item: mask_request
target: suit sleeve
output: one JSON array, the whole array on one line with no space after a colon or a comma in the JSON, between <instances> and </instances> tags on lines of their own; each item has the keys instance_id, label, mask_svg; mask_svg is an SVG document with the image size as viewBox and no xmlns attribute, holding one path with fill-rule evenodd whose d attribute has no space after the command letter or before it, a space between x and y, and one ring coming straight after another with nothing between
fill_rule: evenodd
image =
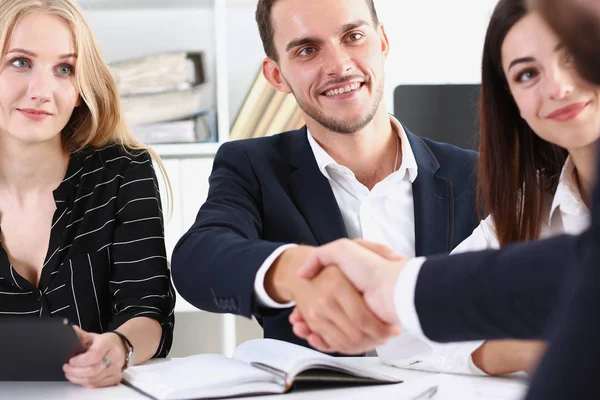
<instances>
[{"instance_id":1,"label":"suit sleeve","mask_svg":"<svg viewBox=\"0 0 600 400\"><path fill-rule=\"evenodd\" d=\"M586 259L582 265L572 265L573 271L569 273L561 293L561 301L549 325L548 332L551 344L534 376L527 399L600 399L600 387L597 383L598 375L598 359L600 355L600 345L598 341L600 334L600 325L597 316L600 299L600 237L596 230L595 234L588 234L583 239L587 244L582 245L587 253Z\"/></svg>"},{"instance_id":2,"label":"suit sleeve","mask_svg":"<svg viewBox=\"0 0 600 400\"><path fill-rule=\"evenodd\" d=\"M189 303L201 309L212 312L228 312L250 317L255 307L254 288L255 277L259 268L269 255L285 243L269 242L262 239L262 216L261 185L246 154L238 144L231 142L221 146L215 158L213 170L209 179L210 187L207 200L202 206L192 227L178 242L173 252L172 263L173 280L178 291Z\"/></svg>"},{"instance_id":3,"label":"suit sleeve","mask_svg":"<svg viewBox=\"0 0 600 400\"><path fill-rule=\"evenodd\" d=\"M590 231L578 236L561 236L532 243L520 243L503 249L461 254L448 257L434 257L427 259L420 270L415 290L415 305L423 333L431 340L442 342L513 338L529 339L543 338L543 332L560 296L560 288L568 270L581 263L586 250L585 244Z\"/></svg>"},{"instance_id":4,"label":"suit sleeve","mask_svg":"<svg viewBox=\"0 0 600 400\"><path fill-rule=\"evenodd\" d=\"M600 325L597 316L600 299L600 185L596 184L592 209L592 225L590 231L580 239L580 249L583 259L582 263L571 266L574 270L569 275L561 294L563 299L550 325L549 331L551 345L537 370L530 387L527 399L593 399L600 398L600 386L597 382L598 376L598 360L600 356L600 345L598 341L600 334ZM596 176L600 178L600 156L598 162L598 171Z\"/></svg>"}]
</instances>

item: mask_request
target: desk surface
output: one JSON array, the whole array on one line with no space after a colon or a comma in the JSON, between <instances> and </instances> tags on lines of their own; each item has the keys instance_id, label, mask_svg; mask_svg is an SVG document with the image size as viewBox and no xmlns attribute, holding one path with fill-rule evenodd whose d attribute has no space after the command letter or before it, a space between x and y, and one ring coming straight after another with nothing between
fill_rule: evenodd
<instances>
[{"instance_id":1,"label":"desk surface","mask_svg":"<svg viewBox=\"0 0 600 400\"><path fill-rule=\"evenodd\" d=\"M360 358L350 358L351 362L369 366L381 372L405 380L401 384L320 389L292 391L284 395L256 396L247 399L258 400L279 400L338 399L405 399L411 399L432 386L438 385L438 392L431 398L437 400L447 399L476 400L514 400L522 398L527 388L527 380L522 374L508 377L485 377L442 374L400 369L384 365L375 357L362 357ZM0 382L0 391L2 398L18 400L32 399L65 400L102 400L107 399L130 400L147 400L147 397L124 385L100 389L85 389L66 382Z\"/></svg>"}]
</instances>

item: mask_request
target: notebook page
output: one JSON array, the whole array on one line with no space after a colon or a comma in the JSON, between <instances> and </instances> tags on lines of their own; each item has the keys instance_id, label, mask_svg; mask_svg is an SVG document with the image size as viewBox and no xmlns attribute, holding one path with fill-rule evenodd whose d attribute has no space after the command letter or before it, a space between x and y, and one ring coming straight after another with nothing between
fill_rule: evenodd
<instances>
[{"instance_id":1,"label":"notebook page","mask_svg":"<svg viewBox=\"0 0 600 400\"><path fill-rule=\"evenodd\" d=\"M182 358L165 360L158 360L142 365L130 368L125 371L125 380L132 385L158 399L182 399L185 392L186 398L200 398L221 395L228 393L235 394L235 387L249 383L266 383L265 392L279 392L283 384L274 376L261 370L239 361L215 354L201 354Z\"/></svg>"},{"instance_id":2,"label":"notebook page","mask_svg":"<svg viewBox=\"0 0 600 400\"><path fill-rule=\"evenodd\" d=\"M307 365L318 360L325 360L324 363L335 359L330 356L305 347L278 340L268 339L254 339L245 342L238 346L233 354L233 358L249 364L253 362L259 362L267 365L289 374L298 368L298 365Z\"/></svg>"},{"instance_id":3,"label":"notebook page","mask_svg":"<svg viewBox=\"0 0 600 400\"><path fill-rule=\"evenodd\" d=\"M287 375L286 379L288 383L299 373L307 369L315 367L331 367L335 369L347 372L357 376L366 377L389 382L397 381L397 379L383 375L379 373L344 362L343 358L333 357L305 347L278 340L270 339L254 339L241 344L236 349L232 358L243 361L248 364L257 363L263 364L283 372Z\"/></svg>"}]
</instances>

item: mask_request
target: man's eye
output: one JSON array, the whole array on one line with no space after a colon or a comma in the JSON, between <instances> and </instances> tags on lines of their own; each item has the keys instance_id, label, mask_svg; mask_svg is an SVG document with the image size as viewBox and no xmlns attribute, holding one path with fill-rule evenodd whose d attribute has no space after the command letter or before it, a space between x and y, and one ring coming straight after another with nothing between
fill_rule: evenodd
<instances>
[{"instance_id":1,"label":"man's eye","mask_svg":"<svg viewBox=\"0 0 600 400\"><path fill-rule=\"evenodd\" d=\"M356 41L361 39L364 35L358 32L356 32L349 35L350 42L351 41Z\"/></svg>"},{"instance_id":2,"label":"man's eye","mask_svg":"<svg viewBox=\"0 0 600 400\"><path fill-rule=\"evenodd\" d=\"M313 54L315 50L313 47L309 47L302 49L298 54L301 56L307 56Z\"/></svg>"}]
</instances>

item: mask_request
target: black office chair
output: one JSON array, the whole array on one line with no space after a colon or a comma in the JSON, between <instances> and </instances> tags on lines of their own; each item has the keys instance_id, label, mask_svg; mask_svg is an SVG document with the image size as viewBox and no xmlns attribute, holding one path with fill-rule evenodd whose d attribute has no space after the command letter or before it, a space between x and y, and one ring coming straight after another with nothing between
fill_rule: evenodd
<instances>
[{"instance_id":1,"label":"black office chair","mask_svg":"<svg viewBox=\"0 0 600 400\"><path fill-rule=\"evenodd\" d=\"M397 86L394 92L394 115L413 133L437 141L449 143L467 149L477 150L479 142L478 104L480 84L449 84L447 85L403 85Z\"/></svg>"}]
</instances>

